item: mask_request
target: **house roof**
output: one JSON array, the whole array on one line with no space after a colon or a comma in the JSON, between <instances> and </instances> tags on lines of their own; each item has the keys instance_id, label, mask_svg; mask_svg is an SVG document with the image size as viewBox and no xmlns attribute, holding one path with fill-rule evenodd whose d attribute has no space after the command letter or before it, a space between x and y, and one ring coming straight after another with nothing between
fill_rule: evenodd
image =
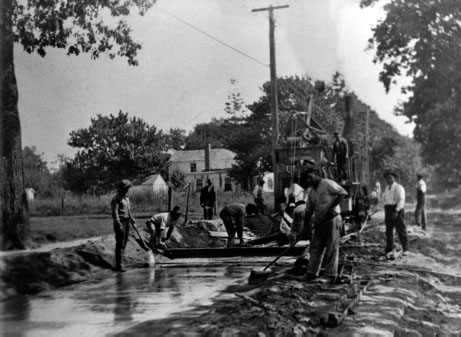
<instances>
[{"instance_id":1,"label":"house roof","mask_svg":"<svg viewBox=\"0 0 461 337\"><path fill-rule=\"evenodd\" d=\"M231 168L233 163L235 163L234 159L235 155L232 151L225 149L210 149L210 169L222 169ZM187 151L177 151L173 153L170 159L170 162L196 162L205 161L205 150L191 150Z\"/></svg>"},{"instance_id":2,"label":"house roof","mask_svg":"<svg viewBox=\"0 0 461 337\"><path fill-rule=\"evenodd\" d=\"M164 180L161 176L160 174L155 174L146 178L142 183L142 185L160 184L166 184Z\"/></svg>"}]
</instances>

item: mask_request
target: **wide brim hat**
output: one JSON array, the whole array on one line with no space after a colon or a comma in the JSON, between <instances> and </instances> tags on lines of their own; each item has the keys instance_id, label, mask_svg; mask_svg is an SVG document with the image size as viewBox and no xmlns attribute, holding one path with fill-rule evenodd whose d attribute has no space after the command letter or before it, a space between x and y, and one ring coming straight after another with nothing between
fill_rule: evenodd
<instances>
[{"instance_id":1,"label":"wide brim hat","mask_svg":"<svg viewBox=\"0 0 461 337\"><path fill-rule=\"evenodd\" d=\"M396 178L398 177L397 173L391 170L389 170L385 172L383 176L385 178L389 175L395 176L393 177Z\"/></svg>"}]
</instances>

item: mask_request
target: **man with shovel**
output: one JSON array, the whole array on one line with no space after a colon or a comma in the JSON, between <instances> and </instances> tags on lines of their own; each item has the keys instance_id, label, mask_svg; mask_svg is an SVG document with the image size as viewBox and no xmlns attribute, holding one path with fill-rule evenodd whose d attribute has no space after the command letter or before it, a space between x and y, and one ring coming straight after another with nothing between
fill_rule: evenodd
<instances>
[{"instance_id":1,"label":"man with shovel","mask_svg":"<svg viewBox=\"0 0 461 337\"><path fill-rule=\"evenodd\" d=\"M342 223L339 205L347 193L339 184L332 180L320 178L313 170L305 170L301 176L301 183L304 188L309 188L306 202L303 233L310 241L310 257L307 272L304 277L306 281L312 281L318 278L323 259L325 259L325 276L318 281L322 283L332 283L336 280L338 267L339 255L340 234ZM311 219L314 218L314 232L312 236Z\"/></svg>"},{"instance_id":2,"label":"man with shovel","mask_svg":"<svg viewBox=\"0 0 461 337\"><path fill-rule=\"evenodd\" d=\"M111 210L113 221L113 226L115 234L116 243L115 252L115 256L116 262L114 270L120 272L124 271L123 265L124 251L128 241L129 230L130 222L135 222L135 220L132 216L130 210L130 202L127 195L128 191L131 186L131 181L124 179L117 184L117 194L111 201Z\"/></svg>"},{"instance_id":3,"label":"man with shovel","mask_svg":"<svg viewBox=\"0 0 461 337\"><path fill-rule=\"evenodd\" d=\"M150 235L149 246L154 252L156 248L167 249L166 242L171 236L175 225L181 214L179 206L174 206L171 212L160 213L153 216L148 220L146 222L147 229Z\"/></svg>"}]
</instances>

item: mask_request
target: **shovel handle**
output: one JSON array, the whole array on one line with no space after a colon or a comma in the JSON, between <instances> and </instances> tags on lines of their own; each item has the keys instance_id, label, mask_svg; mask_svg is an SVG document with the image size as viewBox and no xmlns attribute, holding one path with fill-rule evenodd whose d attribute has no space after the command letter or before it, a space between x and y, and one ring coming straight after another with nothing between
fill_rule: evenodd
<instances>
[{"instance_id":1,"label":"shovel handle","mask_svg":"<svg viewBox=\"0 0 461 337\"><path fill-rule=\"evenodd\" d=\"M291 244L280 254L270 263L264 268L263 267L263 271L264 271L274 264L276 262L284 255L301 240L299 239L297 239Z\"/></svg>"},{"instance_id":2,"label":"shovel handle","mask_svg":"<svg viewBox=\"0 0 461 337\"><path fill-rule=\"evenodd\" d=\"M137 234L140 241L140 244L144 250L148 251L151 250L150 248L146 246L144 241L137 227L135 222L132 221L131 223Z\"/></svg>"}]
</instances>

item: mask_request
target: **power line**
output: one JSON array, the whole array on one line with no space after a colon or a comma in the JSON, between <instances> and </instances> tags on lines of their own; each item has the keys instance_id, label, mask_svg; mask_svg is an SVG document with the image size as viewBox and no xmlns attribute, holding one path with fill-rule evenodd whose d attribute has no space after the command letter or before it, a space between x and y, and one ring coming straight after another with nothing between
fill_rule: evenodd
<instances>
[{"instance_id":1,"label":"power line","mask_svg":"<svg viewBox=\"0 0 461 337\"><path fill-rule=\"evenodd\" d=\"M217 42L238 53L265 67L269 67L269 65L265 64L264 63L249 55L226 43L213 36L198 28L181 18L157 6L156 8L169 15L188 26L206 36Z\"/></svg>"}]
</instances>

